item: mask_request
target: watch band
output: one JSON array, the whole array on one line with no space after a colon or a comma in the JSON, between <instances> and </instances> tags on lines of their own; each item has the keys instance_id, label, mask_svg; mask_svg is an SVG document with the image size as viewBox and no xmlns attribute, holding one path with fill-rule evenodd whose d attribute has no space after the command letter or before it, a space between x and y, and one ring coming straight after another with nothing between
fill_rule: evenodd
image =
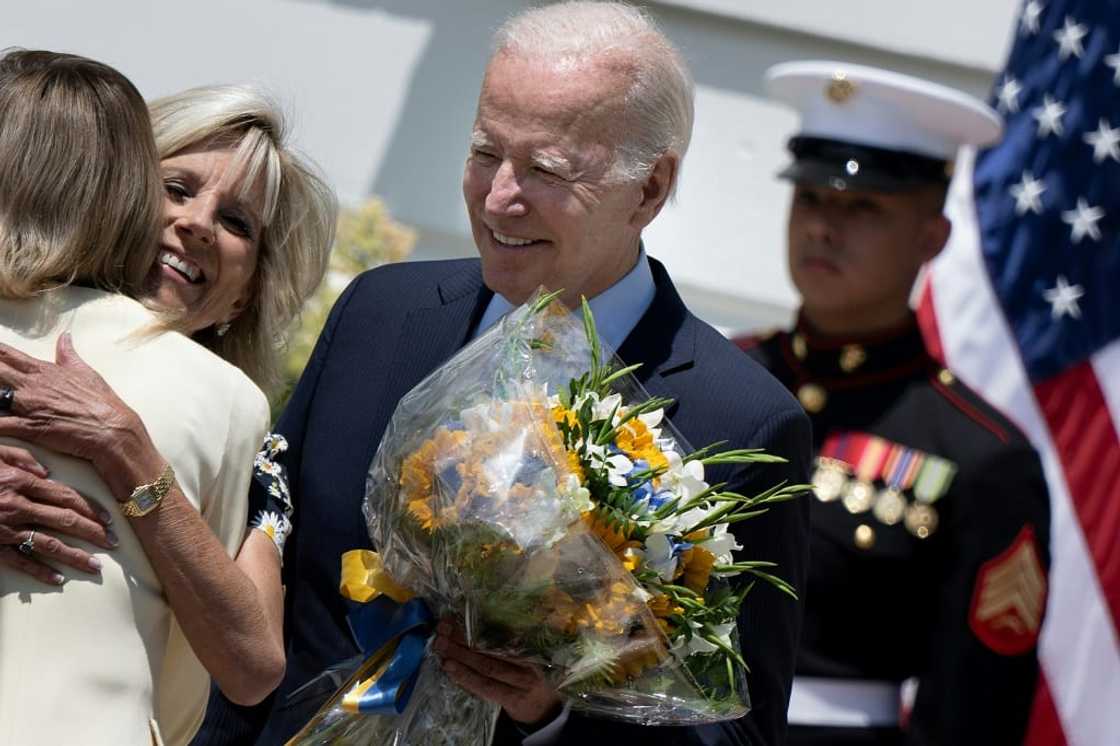
<instances>
[{"instance_id":1,"label":"watch band","mask_svg":"<svg viewBox=\"0 0 1120 746\"><path fill-rule=\"evenodd\" d=\"M121 504L122 514L130 518L140 517L148 514L158 507L160 503L169 491L174 482L175 476L172 466L168 463L159 477L155 482L141 485L135 488L128 501Z\"/></svg>"}]
</instances>

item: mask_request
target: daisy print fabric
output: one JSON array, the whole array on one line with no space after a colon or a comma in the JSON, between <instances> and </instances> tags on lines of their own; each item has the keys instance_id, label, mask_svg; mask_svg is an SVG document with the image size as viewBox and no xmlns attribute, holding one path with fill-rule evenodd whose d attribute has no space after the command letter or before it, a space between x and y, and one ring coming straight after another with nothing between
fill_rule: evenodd
<instances>
[{"instance_id":1,"label":"daisy print fabric","mask_svg":"<svg viewBox=\"0 0 1120 746\"><path fill-rule=\"evenodd\" d=\"M282 558L285 542L292 529L291 517L294 512L282 455L288 450L288 443L282 435L275 433L268 433L254 461L253 475L260 489L250 490L249 527L264 532L274 542Z\"/></svg>"}]
</instances>

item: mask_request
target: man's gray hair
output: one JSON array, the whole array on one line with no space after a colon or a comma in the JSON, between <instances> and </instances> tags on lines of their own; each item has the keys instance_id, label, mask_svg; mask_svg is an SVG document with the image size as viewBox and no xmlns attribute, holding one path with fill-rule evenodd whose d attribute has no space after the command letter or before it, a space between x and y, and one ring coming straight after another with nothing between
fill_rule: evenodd
<instances>
[{"instance_id":1,"label":"man's gray hair","mask_svg":"<svg viewBox=\"0 0 1120 746\"><path fill-rule=\"evenodd\" d=\"M494 36L494 54L510 53L518 57L563 65L583 63L608 54L620 54L633 67L631 84L625 102L629 117L613 166L613 176L627 180L641 178L648 174L659 158L667 152L675 152L682 161L689 145L694 117L694 85L683 57L643 9L617 2L571 0L525 11L507 21Z\"/></svg>"}]
</instances>

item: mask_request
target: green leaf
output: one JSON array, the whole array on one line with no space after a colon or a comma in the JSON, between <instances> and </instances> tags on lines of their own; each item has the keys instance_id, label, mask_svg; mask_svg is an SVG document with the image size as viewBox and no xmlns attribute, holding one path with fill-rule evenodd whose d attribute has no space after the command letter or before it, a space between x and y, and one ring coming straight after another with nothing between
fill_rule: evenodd
<instances>
[{"instance_id":1,"label":"green leaf","mask_svg":"<svg viewBox=\"0 0 1120 746\"><path fill-rule=\"evenodd\" d=\"M533 305L529 309L531 314L537 314L546 309L549 305L563 294L564 290L559 290L543 294L537 298Z\"/></svg>"},{"instance_id":2,"label":"green leaf","mask_svg":"<svg viewBox=\"0 0 1120 746\"><path fill-rule=\"evenodd\" d=\"M609 384L622 377L630 374L642 367L642 363L638 363L621 368L615 371L601 381L601 386L608 386Z\"/></svg>"},{"instance_id":3,"label":"green leaf","mask_svg":"<svg viewBox=\"0 0 1120 746\"><path fill-rule=\"evenodd\" d=\"M593 315L585 296L581 296L581 306L585 335L591 348L591 367L593 379L598 383L599 373L602 361L602 356L601 343L597 331Z\"/></svg>"}]
</instances>

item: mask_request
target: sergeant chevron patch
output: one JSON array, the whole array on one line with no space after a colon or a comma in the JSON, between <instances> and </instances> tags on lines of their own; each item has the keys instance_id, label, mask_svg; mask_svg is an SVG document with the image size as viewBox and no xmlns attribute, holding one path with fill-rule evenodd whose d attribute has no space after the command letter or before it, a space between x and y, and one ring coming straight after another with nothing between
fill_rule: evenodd
<instances>
[{"instance_id":1,"label":"sergeant chevron patch","mask_svg":"<svg viewBox=\"0 0 1120 746\"><path fill-rule=\"evenodd\" d=\"M988 648L1002 655L1017 655L1025 653L1036 644L1044 610L1047 586L1046 574L1039 560L1033 527L1028 523L1004 552L982 565L976 579L969 621L972 631Z\"/></svg>"}]
</instances>

